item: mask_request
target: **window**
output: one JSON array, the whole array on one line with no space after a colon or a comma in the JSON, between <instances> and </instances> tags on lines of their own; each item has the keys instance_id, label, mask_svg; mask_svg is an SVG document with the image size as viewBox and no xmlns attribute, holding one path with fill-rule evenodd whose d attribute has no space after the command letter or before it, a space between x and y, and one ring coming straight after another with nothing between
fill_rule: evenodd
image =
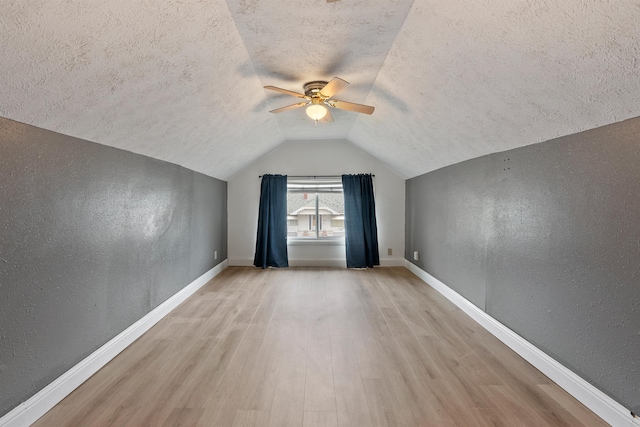
<instances>
[{"instance_id":1,"label":"window","mask_svg":"<svg viewBox=\"0 0 640 427\"><path fill-rule=\"evenodd\" d=\"M344 237L344 201L341 178L337 177L334 178L289 178L287 186L287 213L288 237L298 239L335 239Z\"/></svg>"}]
</instances>

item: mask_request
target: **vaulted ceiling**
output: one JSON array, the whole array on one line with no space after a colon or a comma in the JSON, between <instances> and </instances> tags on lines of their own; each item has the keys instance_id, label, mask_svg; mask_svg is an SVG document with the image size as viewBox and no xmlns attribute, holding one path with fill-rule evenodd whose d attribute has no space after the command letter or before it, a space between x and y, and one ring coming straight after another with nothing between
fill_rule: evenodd
<instances>
[{"instance_id":1,"label":"vaulted ceiling","mask_svg":"<svg viewBox=\"0 0 640 427\"><path fill-rule=\"evenodd\" d=\"M482 0L304 0L115 0L111 1L7 0L0 11L0 116L182 165L222 180L286 140L347 139L380 159L404 177L411 177L460 161L581 131L640 115L640 4L635 0ZM297 102L295 98L262 89L265 84L300 92L305 81L329 80L336 75L352 83L336 98L376 106L372 116L331 109L335 122L314 124L301 109L270 115L269 110Z\"/></svg>"}]
</instances>

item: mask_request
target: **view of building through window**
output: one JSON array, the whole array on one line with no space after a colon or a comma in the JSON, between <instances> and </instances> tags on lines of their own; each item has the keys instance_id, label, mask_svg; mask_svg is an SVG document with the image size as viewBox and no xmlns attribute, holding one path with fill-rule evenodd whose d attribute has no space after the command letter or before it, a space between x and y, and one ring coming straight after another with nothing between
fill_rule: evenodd
<instances>
[{"instance_id":1,"label":"view of building through window","mask_svg":"<svg viewBox=\"0 0 640 427\"><path fill-rule=\"evenodd\" d=\"M306 238L318 238L339 237L344 236L344 198L342 192L337 192L334 185L333 191L325 193L321 192L305 192L289 191L287 195L287 214L288 236Z\"/></svg>"}]
</instances>

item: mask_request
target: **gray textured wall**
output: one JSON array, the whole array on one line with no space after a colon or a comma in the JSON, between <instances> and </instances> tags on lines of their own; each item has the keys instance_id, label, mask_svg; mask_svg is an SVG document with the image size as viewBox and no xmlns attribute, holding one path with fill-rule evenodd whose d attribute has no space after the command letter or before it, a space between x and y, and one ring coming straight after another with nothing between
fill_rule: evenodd
<instances>
[{"instance_id":1,"label":"gray textured wall","mask_svg":"<svg viewBox=\"0 0 640 427\"><path fill-rule=\"evenodd\" d=\"M0 417L31 396L199 276L227 257L226 183L175 165L0 118ZM220 254L214 261L214 250Z\"/></svg>"},{"instance_id":2,"label":"gray textured wall","mask_svg":"<svg viewBox=\"0 0 640 427\"><path fill-rule=\"evenodd\" d=\"M640 411L640 228L640 119L634 119L573 135L456 164L406 181L406 258L453 288L472 302L596 386L629 409ZM412 261L415 250L420 252L420 261Z\"/></svg>"}]
</instances>

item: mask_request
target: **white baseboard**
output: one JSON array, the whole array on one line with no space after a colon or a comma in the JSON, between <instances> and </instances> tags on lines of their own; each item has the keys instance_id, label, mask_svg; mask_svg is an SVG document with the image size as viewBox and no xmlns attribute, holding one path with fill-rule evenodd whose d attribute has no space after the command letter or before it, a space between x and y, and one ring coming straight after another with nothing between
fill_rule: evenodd
<instances>
[{"instance_id":1,"label":"white baseboard","mask_svg":"<svg viewBox=\"0 0 640 427\"><path fill-rule=\"evenodd\" d=\"M289 266L292 267L339 267L346 268L346 259L342 258L321 258L317 259L293 258L289 258Z\"/></svg>"},{"instance_id":2,"label":"white baseboard","mask_svg":"<svg viewBox=\"0 0 640 427\"><path fill-rule=\"evenodd\" d=\"M229 266L235 266L246 267L253 266L253 258L249 259L245 259L239 258L234 259L230 258L229 261Z\"/></svg>"},{"instance_id":3,"label":"white baseboard","mask_svg":"<svg viewBox=\"0 0 640 427\"><path fill-rule=\"evenodd\" d=\"M294 267L339 267L346 268L346 258L322 258L318 259L298 258L289 258L289 266ZM405 265L405 260L402 258L380 258L380 267L401 267ZM253 259L233 259L229 261L229 266L253 266Z\"/></svg>"},{"instance_id":4,"label":"white baseboard","mask_svg":"<svg viewBox=\"0 0 640 427\"><path fill-rule=\"evenodd\" d=\"M289 265L292 267L337 267L346 268L346 258L335 258L331 259L327 258L323 259L304 259L289 259ZM380 260L380 267L399 267L404 266L404 259L382 258Z\"/></svg>"},{"instance_id":5,"label":"white baseboard","mask_svg":"<svg viewBox=\"0 0 640 427\"><path fill-rule=\"evenodd\" d=\"M346 260L343 258L333 258L311 259L300 258L298 259L289 258L288 262L290 267L341 267L346 268ZM229 266L253 266L253 259L233 259L229 261Z\"/></svg>"},{"instance_id":6,"label":"white baseboard","mask_svg":"<svg viewBox=\"0 0 640 427\"><path fill-rule=\"evenodd\" d=\"M228 260L224 260L186 286L146 315L112 339L26 401L22 403L0 419L0 427L26 427L31 425L106 364L175 308L228 266Z\"/></svg>"},{"instance_id":7,"label":"white baseboard","mask_svg":"<svg viewBox=\"0 0 640 427\"><path fill-rule=\"evenodd\" d=\"M403 267L405 262L404 258L381 258L380 261L380 267Z\"/></svg>"},{"instance_id":8,"label":"white baseboard","mask_svg":"<svg viewBox=\"0 0 640 427\"><path fill-rule=\"evenodd\" d=\"M640 420L632 418L630 411L526 340L502 324L439 280L405 259L405 267L452 302L483 327L552 380L605 421L615 427L630 427L640 425Z\"/></svg>"}]
</instances>

